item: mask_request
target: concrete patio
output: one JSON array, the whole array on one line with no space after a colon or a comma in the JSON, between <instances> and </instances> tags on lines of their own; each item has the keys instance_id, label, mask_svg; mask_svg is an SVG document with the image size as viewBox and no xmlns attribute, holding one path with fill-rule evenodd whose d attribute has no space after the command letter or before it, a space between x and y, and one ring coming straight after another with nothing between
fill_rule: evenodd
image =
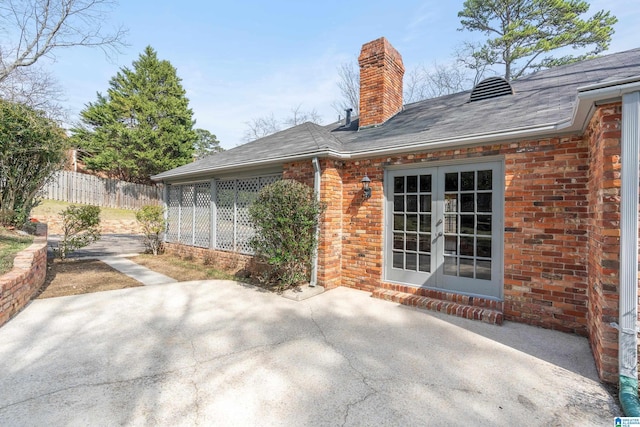
<instances>
[{"instance_id":1,"label":"concrete patio","mask_svg":"<svg viewBox=\"0 0 640 427\"><path fill-rule=\"evenodd\" d=\"M500 327L416 310L369 297L369 293L339 288L298 303L257 288L229 281L201 281L144 287L35 301L0 330L0 426L81 425L330 425L485 425L489 426L610 425L621 412L615 401L598 380L586 338L510 323Z\"/></svg>"}]
</instances>

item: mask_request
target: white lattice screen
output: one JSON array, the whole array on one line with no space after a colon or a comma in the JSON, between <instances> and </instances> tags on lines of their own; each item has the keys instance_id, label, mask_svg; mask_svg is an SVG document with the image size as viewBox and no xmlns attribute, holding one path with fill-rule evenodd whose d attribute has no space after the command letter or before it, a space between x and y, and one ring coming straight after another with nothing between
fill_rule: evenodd
<instances>
[{"instance_id":1,"label":"white lattice screen","mask_svg":"<svg viewBox=\"0 0 640 427\"><path fill-rule=\"evenodd\" d=\"M210 182L169 186L167 237L167 242L179 242L187 245L234 251L248 254L253 253L248 241L254 236L254 231L249 219L249 206L253 203L262 187L282 178L278 175L242 179L216 180L214 185L216 197L212 204ZM216 223L211 225L212 209L215 210ZM211 243L212 225L215 231L215 241Z\"/></svg>"},{"instance_id":2,"label":"white lattice screen","mask_svg":"<svg viewBox=\"0 0 640 427\"><path fill-rule=\"evenodd\" d=\"M179 224L180 202L180 186L169 186L168 195L169 199L167 202L168 209L167 216L167 229L166 240L169 242L177 242L179 238Z\"/></svg>"}]
</instances>

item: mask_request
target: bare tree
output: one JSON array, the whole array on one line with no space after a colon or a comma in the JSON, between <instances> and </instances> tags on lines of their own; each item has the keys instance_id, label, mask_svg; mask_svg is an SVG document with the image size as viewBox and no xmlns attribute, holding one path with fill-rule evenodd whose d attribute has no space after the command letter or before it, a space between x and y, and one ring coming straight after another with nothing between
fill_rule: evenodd
<instances>
[{"instance_id":1,"label":"bare tree","mask_svg":"<svg viewBox=\"0 0 640 427\"><path fill-rule=\"evenodd\" d=\"M301 111L301 104L299 104L291 109L291 116L284 120L283 124L290 127L298 125L306 122L310 122L318 124L321 122L321 117L318 113L316 109L314 109L307 111Z\"/></svg>"},{"instance_id":2,"label":"bare tree","mask_svg":"<svg viewBox=\"0 0 640 427\"><path fill-rule=\"evenodd\" d=\"M60 121L64 120L67 116L67 112L61 104L64 100L64 93L62 88L52 74L37 66L18 68L0 83L0 98L13 102L21 103L38 110L44 111L48 118Z\"/></svg>"},{"instance_id":3,"label":"bare tree","mask_svg":"<svg viewBox=\"0 0 640 427\"><path fill-rule=\"evenodd\" d=\"M341 94L341 99L332 103L332 107L341 115L344 114L345 110L351 108L357 117L359 110L360 81L359 68L357 59L352 61L341 64L338 69L338 73L339 79L337 84Z\"/></svg>"},{"instance_id":4,"label":"bare tree","mask_svg":"<svg viewBox=\"0 0 640 427\"><path fill-rule=\"evenodd\" d=\"M482 50L482 46L478 43L469 42L465 42L455 50L456 62L462 66L472 71L473 76L472 79L472 86L476 85L490 74L495 75L496 73L491 70L488 62L482 59L480 52Z\"/></svg>"},{"instance_id":5,"label":"bare tree","mask_svg":"<svg viewBox=\"0 0 640 427\"><path fill-rule=\"evenodd\" d=\"M291 127L299 125L306 122L310 122L320 124L322 118L315 109L305 111L301 109L301 103L291 109L291 115L283 120L277 120L273 113L267 116L256 118L244 123L248 126L242 139L246 142L261 138L277 132L283 129L283 127Z\"/></svg>"},{"instance_id":6,"label":"bare tree","mask_svg":"<svg viewBox=\"0 0 640 427\"><path fill-rule=\"evenodd\" d=\"M281 129L280 124L273 114L272 112L269 116L254 118L245 123L247 127L243 138L245 142L253 141L253 140L261 138L279 131Z\"/></svg>"},{"instance_id":7,"label":"bare tree","mask_svg":"<svg viewBox=\"0 0 640 427\"><path fill-rule=\"evenodd\" d=\"M431 68L421 65L410 70L405 74L403 96L405 104L463 91L472 86L472 80L467 74L463 66L449 65L442 65L434 62ZM340 115L344 114L345 109L350 108L357 114L359 105L359 69L356 61L341 64L338 70L339 80L337 84L341 94L341 99L332 103L333 107Z\"/></svg>"},{"instance_id":8,"label":"bare tree","mask_svg":"<svg viewBox=\"0 0 640 427\"><path fill-rule=\"evenodd\" d=\"M463 68L453 65L444 65L434 62L432 66L428 67L421 65L411 70L406 76L404 80L404 102L409 103L459 92L466 90L471 86L470 81Z\"/></svg>"},{"instance_id":9,"label":"bare tree","mask_svg":"<svg viewBox=\"0 0 640 427\"><path fill-rule=\"evenodd\" d=\"M0 82L6 79L19 68L32 66L42 57L52 56L54 51L60 48L80 46L101 48L107 54L117 52L124 44L123 39L127 31L120 27L106 33L103 28L104 17L117 3L111 0L4 0L0 4L0 29L13 39L0 47Z\"/></svg>"}]
</instances>

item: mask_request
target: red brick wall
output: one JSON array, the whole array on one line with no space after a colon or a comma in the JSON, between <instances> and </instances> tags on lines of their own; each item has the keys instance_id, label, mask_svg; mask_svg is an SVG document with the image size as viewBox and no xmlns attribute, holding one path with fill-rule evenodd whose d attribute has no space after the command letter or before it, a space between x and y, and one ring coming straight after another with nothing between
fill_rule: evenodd
<instances>
[{"instance_id":1,"label":"red brick wall","mask_svg":"<svg viewBox=\"0 0 640 427\"><path fill-rule=\"evenodd\" d=\"M587 233L588 151L587 142L580 136L517 142L509 144L419 153L408 155L345 162L342 168L342 195L337 186L333 195L328 191L324 199L342 199L342 272L341 285L369 291L382 288L396 289L397 285L383 283L383 172L385 166L433 162L476 158L481 162L485 156L503 156L505 160L505 276L504 315L505 319L586 335L587 331ZM372 196L369 200L362 200L361 180L365 173L371 178ZM477 299L473 304L494 309L503 309L503 304L489 300ZM433 297L441 293L421 290L418 294ZM454 301L459 298L448 294L441 297ZM404 292L414 288L403 287Z\"/></svg>"},{"instance_id":2,"label":"red brick wall","mask_svg":"<svg viewBox=\"0 0 640 427\"><path fill-rule=\"evenodd\" d=\"M505 222L505 318L554 329L587 335L586 323L587 305L586 264L588 201L588 150L587 143L579 136L510 145L506 159Z\"/></svg>"},{"instance_id":3,"label":"red brick wall","mask_svg":"<svg viewBox=\"0 0 640 427\"><path fill-rule=\"evenodd\" d=\"M227 271L233 274L237 274L243 272L249 273L255 271L255 265L252 256L229 251L216 250L185 245L177 243L165 243L165 253L184 258L193 258L213 267Z\"/></svg>"},{"instance_id":4,"label":"red brick wall","mask_svg":"<svg viewBox=\"0 0 640 427\"><path fill-rule=\"evenodd\" d=\"M358 59L360 68L360 88L359 127L365 127L382 124L402 109L403 103L402 97L404 68L401 56L393 46L383 37L363 45L360 55Z\"/></svg>"},{"instance_id":5,"label":"red brick wall","mask_svg":"<svg viewBox=\"0 0 640 427\"><path fill-rule=\"evenodd\" d=\"M590 213L588 227L589 234L588 267L589 311L589 336L598 371L604 381L617 382L618 364L618 332L609 323L618 321L620 232L620 158L621 150L620 143L621 133L620 129L621 111L620 103L599 107L592 120L587 135L590 157L589 196Z\"/></svg>"},{"instance_id":6,"label":"red brick wall","mask_svg":"<svg viewBox=\"0 0 640 427\"><path fill-rule=\"evenodd\" d=\"M24 307L43 284L46 276L47 250L47 239L46 231L44 236L35 236L33 244L16 255L13 269L0 277L0 327L8 321Z\"/></svg>"}]
</instances>

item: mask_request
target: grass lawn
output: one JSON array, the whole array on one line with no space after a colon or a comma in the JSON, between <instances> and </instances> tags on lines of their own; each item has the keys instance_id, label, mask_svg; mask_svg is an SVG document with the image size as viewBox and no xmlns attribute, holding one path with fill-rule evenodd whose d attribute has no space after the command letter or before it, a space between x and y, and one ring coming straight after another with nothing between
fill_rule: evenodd
<instances>
[{"instance_id":1,"label":"grass lawn","mask_svg":"<svg viewBox=\"0 0 640 427\"><path fill-rule=\"evenodd\" d=\"M33 236L25 236L19 235L0 226L0 274L3 274L9 271L13 268L13 261L16 254L31 245L33 241Z\"/></svg>"},{"instance_id":2,"label":"grass lawn","mask_svg":"<svg viewBox=\"0 0 640 427\"><path fill-rule=\"evenodd\" d=\"M51 216L58 215L70 205L71 203L61 201L47 200L42 200L42 202L32 210L31 215L33 217L37 217L38 215L45 216ZM101 211L100 216L101 220L136 220L135 216L136 210L130 210L104 207L100 207ZM76 204L75 205L81 206L82 204Z\"/></svg>"},{"instance_id":3,"label":"grass lawn","mask_svg":"<svg viewBox=\"0 0 640 427\"><path fill-rule=\"evenodd\" d=\"M194 261L190 261L167 255L162 255L156 256L144 254L131 258L131 260L154 271L158 272L180 281L203 280L247 280L245 279L239 279L234 275Z\"/></svg>"}]
</instances>

